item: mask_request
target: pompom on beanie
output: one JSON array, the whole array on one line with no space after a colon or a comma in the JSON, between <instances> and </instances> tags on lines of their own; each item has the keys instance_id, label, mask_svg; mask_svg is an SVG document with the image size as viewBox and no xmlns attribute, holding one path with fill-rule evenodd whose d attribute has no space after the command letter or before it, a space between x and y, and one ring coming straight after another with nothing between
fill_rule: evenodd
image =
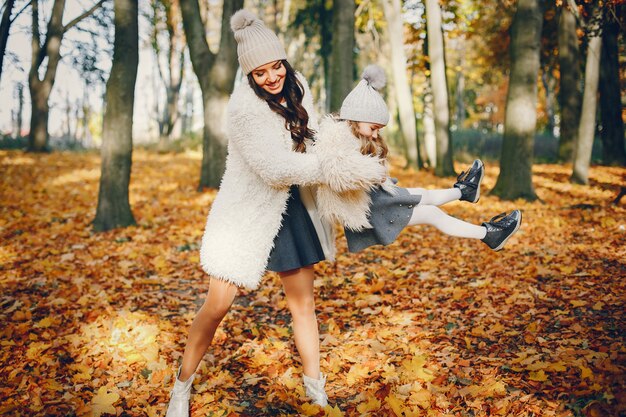
<instances>
[{"instance_id":1,"label":"pompom on beanie","mask_svg":"<svg viewBox=\"0 0 626 417\"><path fill-rule=\"evenodd\" d=\"M389 112L386 104L383 98L379 92L386 84L386 79L384 71L380 66L374 65L368 65L363 72L361 81L357 85L348 95L344 100L341 107L339 116L341 119L385 125L389 122Z\"/></svg>"},{"instance_id":2,"label":"pompom on beanie","mask_svg":"<svg viewBox=\"0 0 626 417\"><path fill-rule=\"evenodd\" d=\"M243 72L247 75L253 70L258 67L273 61L282 60L287 58L285 50L275 33L267 28L261 20L248 10L242 9L232 15L230 23L237 45L238 60Z\"/></svg>"}]
</instances>

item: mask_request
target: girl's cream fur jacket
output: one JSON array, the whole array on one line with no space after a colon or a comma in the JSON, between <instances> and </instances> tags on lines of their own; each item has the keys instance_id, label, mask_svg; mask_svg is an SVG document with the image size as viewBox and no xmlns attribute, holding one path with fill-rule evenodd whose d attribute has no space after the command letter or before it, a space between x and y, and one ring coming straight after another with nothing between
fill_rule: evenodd
<instances>
[{"instance_id":1,"label":"girl's cream fur jacket","mask_svg":"<svg viewBox=\"0 0 626 417\"><path fill-rule=\"evenodd\" d=\"M385 161L381 161L381 166L385 166L385 175L381 176L378 183L363 184L359 187L344 187L340 184L320 184L316 189L317 207L322 219L334 223L339 223L345 227L357 231L372 227L368 221L371 199L368 191L382 182L381 187L386 191L392 194L396 193L395 186L386 174L387 170ZM339 120L331 116L327 116L321 121L317 140L314 146L313 151L320 159L324 172L331 178L340 178L357 168L351 165L359 162L350 156L360 151L361 144L359 139L354 136L347 122Z\"/></svg>"},{"instance_id":2,"label":"girl's cream fur jacket","mask_svg":"<svg viewBox=\"0 0 626 417\"><path fill-rule=\"evenodd\" d=\"M203 269L212 276L244 287L253 288L257 287L265 270L274 239L279 229L291 185L312 186L323 184L330 190L341 192L369 187L385 175L385 171L378 158L362 155L357 152L345 152L338 147L335 152L325 151L317 154L309 142L306 153L297 153L292 150L293 141L282 117L271 110L265 101L257 97L245 79L231 95L226 114L226 129L228 140L228 152L225 172L218 192L207 219L200 252L200 259ZM304 87L303 104L309 115L311 128L318 130L316 115L308 85L302 76L298 76Z\"/></svg>"}]
</instances>

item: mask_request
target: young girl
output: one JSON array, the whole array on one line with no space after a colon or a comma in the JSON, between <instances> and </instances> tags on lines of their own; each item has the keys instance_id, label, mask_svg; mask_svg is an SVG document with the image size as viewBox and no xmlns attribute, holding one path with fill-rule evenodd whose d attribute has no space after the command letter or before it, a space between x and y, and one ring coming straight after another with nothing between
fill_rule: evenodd
<instances>
[{"instance_id":1,"label":"young girl","mask_svg":"<svg viewBox=\"0 0 626 417\"><path fill-rule=\"evenodd\" d=\"M315 310L313 264L332 256L334 241L321 221L311 197L310 185L325 184L330 189L348 190L378 183L386 173L379 158L361 154L358 150L329 158L338 158L352 168L338 173L325 172L318 156L309 152L317 125L311 93L305 79L294 71L286 60L286 53L277 36L250 12L242 10L232 15L231 24L237 44L238 61L247 78L232 92L227 109L228 152L225 171L219 190L208 215L200 253L202 267L211 276L209 291L190 328L182 360L171 395L166 417L188 417L190 393L196 369L211 343L217 328L233 303L238 287L256 288L267 269L277 272L281 279L291 315L296 347L302 360L303 378L307 396L317 404L326 406L325 377L320 371L319 338Z\"/></svg>"},{"instance_id":2,"label":"young girl","mask_svg":"<svg viewBox=\"0 0 626 417\"><path fill-rule=\"evenodd\" d=\"M476 203L480 196L480 186L484 173L484 165L477 159L467 171L460 174L453 188L429 190L419 188L403 188L396 186L388 177L382 185L358 190L349 190L339 193L323 185L317 188L318 205L322 217L340 223L344 226L349 251L357 252L376 244L386 245L392 243L406 226L422 224L432 225L447 235L481 240L494 250L501 250L507 241L518 229L522 220L522 213L517 209L508 214L502 213L479 226L458 219L447 214L438 207L448 202L460 200ZM338 118L329 117L322 121L315 152L328 157L333 151L330 147L340 136L349 142L353 149L359 149L363 154L377 156L385 161L388 149L379 133L389 120L387 106L378 91L386 84L383 70L376 66L369 66L365 70L359 83L344 100ZM340 167L330 167L329 172Z\"/></svg>"}]
</instances>

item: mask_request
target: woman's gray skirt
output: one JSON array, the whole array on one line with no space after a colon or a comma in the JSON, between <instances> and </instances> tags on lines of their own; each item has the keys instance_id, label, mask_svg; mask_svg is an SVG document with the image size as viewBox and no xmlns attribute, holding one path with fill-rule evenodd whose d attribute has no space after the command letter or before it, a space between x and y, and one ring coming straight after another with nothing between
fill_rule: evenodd
<instances>
[{"instance_id":1,"label":"woman's gray skirt","mask_svg":"<svg viewBox=\"0 0 626 417\"><path fill-rule=\"evenodd\" d=\"M317 263L325 259L324 253L315 229L306 209L301 200L298 187L294 185L291 188L286 210L283 214L281 227L274 240L274 245L268 260L267 270L277 272L283 272L299 268Z\"/></svg>"}]
</instances>

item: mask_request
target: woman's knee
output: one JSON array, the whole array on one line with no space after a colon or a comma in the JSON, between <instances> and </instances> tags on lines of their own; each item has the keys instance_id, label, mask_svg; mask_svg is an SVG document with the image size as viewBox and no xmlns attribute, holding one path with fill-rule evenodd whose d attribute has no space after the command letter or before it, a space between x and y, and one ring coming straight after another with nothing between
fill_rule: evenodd
<instances>
[{"instance_id":1,"label":"woman's knee","mask_svg":"<svg viewBox=\"0 0 626 417\"><path fill-rule=\"evenodd\" d=\"M201 309L202 314L213 320L221 321L229 310L233 302L237 292L237 288L232 284L216 279L212 279L206 298Z\"/></svg>"},{"instance_id":2,"label":"woman's knee","mask_svg":"<svg viewBox=\"0 0 626 417\"><path fill-rule=\"evenodd\" d=\"M297 318L302 317L309 317L315 314L315 301L313 296L306 296L302 297L298 297L297 299L289 298L287 300L288 307L293 318Z\"/></svg>"},{"instance_id":3,"label":"woman's knee","mask_svg":"<svg viewBox=\"0 0 626 417\"><path fill-rule=\"evenodd\" d=\"M221 301L210 300L208 296L202 305L200 313L206 318L210 320L220 322L225 316L228 312L230 308L232 303L225 300L220 302Z\"/></svg>"}]
</instances>

